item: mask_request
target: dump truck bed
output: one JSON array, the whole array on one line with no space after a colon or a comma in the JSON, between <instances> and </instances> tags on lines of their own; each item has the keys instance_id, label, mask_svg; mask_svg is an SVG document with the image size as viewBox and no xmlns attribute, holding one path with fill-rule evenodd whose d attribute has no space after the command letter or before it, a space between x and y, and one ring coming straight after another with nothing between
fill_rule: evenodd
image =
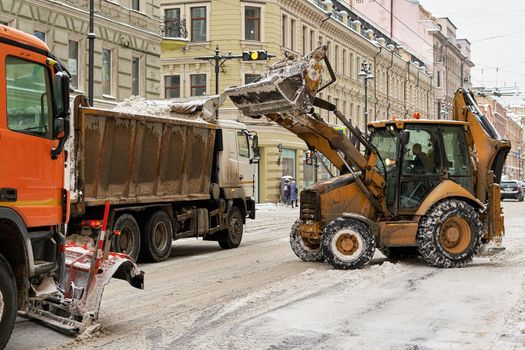
<instances>
[{"instance_id":1,"label":"dump truck bed","mask_svg":"<svg viewBox=\"0 0 525 350\"><path fill-rule=\"evenodd\" d=\"M74 157L73 162L75 169L74 187L79 195L72 207L73 215L83 213L88 206L98 206L110 200L112 206L210 199L209 190L217 125L201 120L186 120L178 118L132 114L86 107L84 97L80 96L75 100L74 117Z\"/></svg>"}]
</instances>

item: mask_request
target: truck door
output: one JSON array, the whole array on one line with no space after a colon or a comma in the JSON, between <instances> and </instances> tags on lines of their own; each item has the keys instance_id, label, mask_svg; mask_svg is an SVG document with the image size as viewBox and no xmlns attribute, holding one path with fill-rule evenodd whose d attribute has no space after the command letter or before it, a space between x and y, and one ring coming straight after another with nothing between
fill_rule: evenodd
<instances>
[{"instance_id":1,"label":"truck door","mask_svg":"<svg viewBox=\"0 0 525 350\"><path fill-rule=\"evenodd\" d=\"M237 131L238 162L239 164L239 175L240 185L244 190L244 195L249 197L253 196L255 180L254 175L254 167L251 163L250 146L248 136L245 132L241 131Z\"/></svg>"},{"instance_id":2,"label":"truck door","mask_svg":"<svg viewBox=\"0 0 525 350\"><path fill-rule=\"evenodd\" d=\"M46 63L46 57L31 51L0 44L1 53L0 60L0 168L0 206L9 206L20 214L28 227L55 225L62 222L62 208L61 201L63 182L63 156L53 161L50 152L58 144L52 139L53 114L51 85L52 73Z\"/></svg>"}]
</instances>

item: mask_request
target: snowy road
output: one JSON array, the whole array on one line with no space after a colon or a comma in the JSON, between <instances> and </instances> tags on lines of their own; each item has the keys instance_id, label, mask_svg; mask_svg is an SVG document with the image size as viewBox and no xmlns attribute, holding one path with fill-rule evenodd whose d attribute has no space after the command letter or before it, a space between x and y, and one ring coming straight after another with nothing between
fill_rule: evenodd
<instances>
[{"instance_id":1,"label":"snowy road","mask_svg":"<svg viewBox=\"0 0 525 350\"><path fill-rule=\"evenodd\" d=\"M9 349L63 348L76 349L358 349L525 349L525 203L504 202L507 234L504 241L508 250L494 259L478 258L465 269L438 269L429 267L419 260L391 264L378 252L370 265L359 271L337 271L324 264L300 262L293 254L288 244L288 232L298 213L298 209L267 207L259 211L257 220L249 222L242 245L239 249L222 251L216 243L188 240L175 243L171 259L163 263L143 265L146 275L146 291L131 290L124 282L113 282L106 290L101 310L102 333L91 339L75 340L22 319L17 323Z\"/></svg>"}]
</instances>

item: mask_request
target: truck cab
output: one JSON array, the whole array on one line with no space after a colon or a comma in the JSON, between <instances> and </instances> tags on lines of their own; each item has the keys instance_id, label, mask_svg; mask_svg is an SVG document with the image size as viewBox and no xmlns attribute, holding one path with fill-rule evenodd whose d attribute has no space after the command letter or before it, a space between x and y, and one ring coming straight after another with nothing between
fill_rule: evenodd
<instances>
[{"instance_id":1,"label":"truck cab","mask_svg":"<svg viewBox=\"0 0 525 350\"><path fill-rule=\"evenodd\" d=\"M0 273L0 349L4 348L11 335L17 314L38 320L70 334L80 332L97 318L104 287L113 276L127 280L137 288L143 288L143 273L137 270L133 262L123 255L102 254L102 242L96 254L79 246L68 245L65 241L65 227L69 218L69 195L64 185L64 173L65 159L64 144L69 135L69 74L44 43L35 37L12 28L0 25L0 165Z\"/></svg>"},{"instance_id":2,"label":"truck cab","mask_svg":"<svg viewBox=\"0 0 525 350\"><path fill-rule=\"evenodd\" d=\"M236 121L228 120L218 120L217 124L222 131L223 149L219 156L219 175L218 182L219 186L232 195L234 195L246 198L253 197L255 190L255 171L254 164L258 159L257 136L250 133L244 124Z\"/></svg>"},{"instance_id":3,"label":"truck cab","mask_svg":"<svg viewBox=\"0 0 525 350\"><path fill-rule=\"evenodd\" d=\"M3 282L0 290L4 304L0 321L0 349L6 343L12 328L17 309L25 309L30 295L38 295L41 282L47 279L58 281L62 278L64 264L63 253L63 226L67 220L68 199L63 180L64 153L60 152L67 134L66 123L68 116L69 77L62 71L58 62L53 58L45 44L35 37L5 26L0 26L0 139L0 244L0 278Z\"/></svg>"}]
</instances>

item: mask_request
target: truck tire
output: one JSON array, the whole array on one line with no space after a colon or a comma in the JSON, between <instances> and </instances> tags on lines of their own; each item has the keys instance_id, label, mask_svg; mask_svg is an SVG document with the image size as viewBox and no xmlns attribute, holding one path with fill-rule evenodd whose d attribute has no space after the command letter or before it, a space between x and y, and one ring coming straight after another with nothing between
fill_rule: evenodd
<instances>
[{"instance_id":1,"label":"truck tire","mask_svg":"<svg viewBox=\"0 0 525 350\"><path fill-rule=\"evenodd\" d=\"M152 214L148 219L145 226L144 235L142 238L141 253L141 257L148 261L159 262L165 260L170 256L173 238L173 229L171 220L167 213L163 210L159 210Z\"/></svg>"},{"instance_id":2,"label":"truck tire","mask_svg":"<svg viewBox=\"0 0 525 350\"><path fill-rule=\"evenodd\" d=\"M240 211L237 207L232 207L229 214L228 219L228 229L221 232L219 237L218 242L221 248L226 249L237 248L240 244L242 239L243 231L243 220L242 215Z\"/></svg>"},{"instance_id":3,"label":"truck tire","mask_svg":"<svg viewBox=\"0 0 525 350\"><path fill-rule=\"evenodd\" d=\"M114 251L118 252L125 253L136 261L139 255L140 250L141 240L140 229L137 222L134 217L130 214L125 213L119 216L114 225L113 229L121 231L119 235L115 236L114 245Z\"/></svg>"},{"instance_id":4,"label":"truck tire","mask_svg":"<svg viewBox=\"0 0 525 350\"><path fill-rule=\"evenodd\" d=\"M341 217L330 222L324 229L321 242L322 250L326 260L336 269L356 269L361 268L371 260L374 254L376 246L375 237L367 224L355 219Z\"/></svg>"},{"instance_id":5,"label":"truck tire","mask_svg":"<svg viewBox=\"0 0 525 350\"><path fill-rule=\"evenodd\" d=\"M291 247L296 256L302 260L306 262L321 262L325 260L323 253L320 243L318 248L313 248L306 245L299 232L299 227L300 221L298 218L293 225L290 232L290 241Z\"/></svg>"},{"instance_id":6,"label":"truck tire","mask_svg":"<svg viewBox=\"0 0 525 350\"><path fill-rule=\"evenodd\" d=\"M417 247L384 247L379 249L386 258L391 261L397 261L409 259L417 257L419 253Z\"/></svg>"},{"instance_id":7,"label":"truck tire","mask_svg":"<svg viewBox=\"0 0 525 350\"><path fill-rule=\"evenodd\" d=\"M416 236L419 252L425 261L432 266L445 268L458 267L463 267L472 260L473 256L477 253L481 246L482 234L481 235L482 224L478 212L470 205L463 201L455 199L449 199L437 203L421 218Z\"/></svg>"},{"instance_id":8,"label":"truck tire","mask_svg":"<svg viewBox=\"0 0 525 350\"><path fill-rule=\"evenodd\" d=\"M7 262L0 253L0 349L4 349L11 335L15 322L17 314L17 294L16 281L12 270L8 262Z\"/></svg>"}]
</instances>

